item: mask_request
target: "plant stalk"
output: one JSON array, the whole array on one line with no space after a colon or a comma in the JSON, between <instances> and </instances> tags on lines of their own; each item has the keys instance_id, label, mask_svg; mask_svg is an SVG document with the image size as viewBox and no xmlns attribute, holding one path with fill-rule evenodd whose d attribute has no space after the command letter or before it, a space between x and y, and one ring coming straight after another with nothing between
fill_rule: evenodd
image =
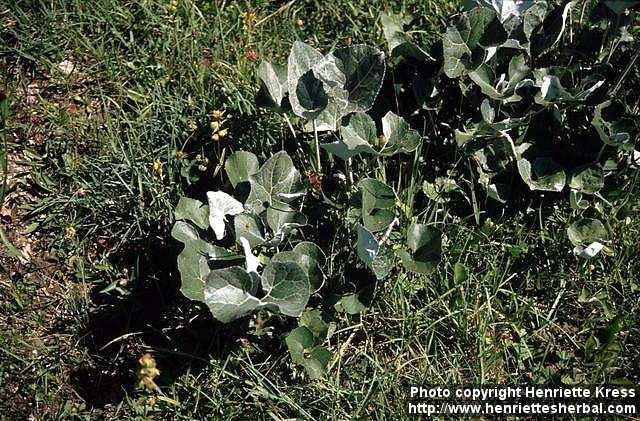
<instances>
[{"instance_id":1,"label":"plant stalk","mask_svg":"<svg viewBox=\"0 0 640 421\"><path fill-rule=\"evenodd\" d=\"M317 127L315 120L313 120L314 140L314 144L316 160L316 165L315 169L318 174L321 174L322 171L320 153L320 149L318 136Z\"/></svg>"},{"instance_id":2,"label":"plant stalk","mask_svg":"<svg viewBox=\"0 0 640 421\"><path fill-rule=\"evenodd\" d=\"M352 159L350 156L346 161L346 167L348 179L350 184L353 185L354 183L353 173L352 166Z\"/></svg>"}]
</instances>

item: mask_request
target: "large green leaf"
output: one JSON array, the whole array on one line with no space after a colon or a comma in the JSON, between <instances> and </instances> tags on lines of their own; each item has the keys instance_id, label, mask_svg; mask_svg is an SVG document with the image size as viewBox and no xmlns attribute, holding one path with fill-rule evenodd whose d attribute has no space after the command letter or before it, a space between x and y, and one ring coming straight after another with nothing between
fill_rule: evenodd
<instances>
[{"instance_id":1,"label":"large green leaf","mask_svg":"<svg viewBox=\"0 0 640 421\"><path fill-rule=\"evenodd\" d=\"M341 138L334 142L320 145L322 148L344 160L362 153L366 153L377 154L373 147L377 141L377 136L375 123L369 115L362 113L354 113L348 120L348 122L340 127L340 132Z\"/></svg>"},{"instance_id":2,"label":"large green leaf","mask_svg":"<svg viewBox=\"0 0 640 421\"><path fill-rule=\"evenodd\" d=\"M357 252L359 259L368 266L372 264L379 252L380 248L380 244L371 232L361 225L357 224Z\"/></svg>"},{"instance_id":3,"label":"large green leaf","mask_svg":"<svg viewBox=\"0 0 640 421\"><path fill-rule=\"evenodd\" d=\"M307 308L299 319L299 325L305 327L310 330L318 342L322 342L332 335L335 328L335 323L328 323L325 319L323 312L319 309Z\"/></svg>"},{"instance_id":4,"label":"large green leaf","mask_svg":"<svg viewBox=\"0 0 640 421\"><path fill-rule=\"evenodd\" d=\"M489 28L497 22L497 17L493 10L482 7L477 7L467 12L464 12L456 25L448 28L443 36L444 70L447 76L451 78L456 78L464 75L476 69L484 60L486 53L483 47L488 47L499 44L498 40L484 39Z\"/></svg>"},{"instance_id":5,"label":"large green leaf","mask_svg":"<svg viewBox=\"0 0 640 421\"><path fill-rule=\"evenodd\" d=\"M409 226L407 232L407 244L410 251L402 250L397 251L406 269L413 272L426 274L434 270L441 260L442 246L441 232L434 228L424 224L418 224L414 223Z\"/></svg>"},{"instance_id":6,"label":"large green leaf","mask_svg":"<svg viewBox=\"0 0 640 421\"><path fill-rule=\"evenodd\" d=\"M326 263L326 257L324 253L315 243L305 241L297 244L292 251L288 251L280 252L274 255L271 260L273 262L292 262L296 263L304 270L308 277L312 287L313 292L318 291L322 286L324 282L325 276L322 269Z\"/></svg>"},{"instance_id":7,"label":"large green leaf","mask_svg":"<svg viewBox=\"0 0 640 421\"><path fill-rule=\"evenodd\" d=\"M285 236L289 234L294 229L307 225L307 217L302 213L295 210L285 203L280 201L273 201L273 202L266 212L266 219L268 225L274 234L271 244L276 245L282 242Z\"/></svg>"},{"instance_id":8,"label":"large green leaf","mask_svg":"<svg viewBox=\"0 0 640 421\"><path fill-rule=\"evenodd\" d=\"M568 227L567 234L574 247L573 251L576 256L589 259L595 257L604 247L604 245L610 238L609 232L602 222L596 219L585 218L575 222Z\"/></svg>"},{"instance_id":9,"label":"large green leaf","mask_svg":"<svg viewBox=\"0 0 640 421\"><path fill-rule=\"evenodd\" d=\"M633 135L635 131L635 126L633 122L633 117L627 116L624 104L617 100L611 100L600 104L596 107L592 123L602 141L608 145L617 147L626 150L633 150Z\"/></svg>"},{"instance_id":10,"label":"large green leaf","mask_svg":"<svg viewBox=\"0 0 640 421\"><path fill-rule=\"evenodd\" d=\"M381 22L385 38L387 42L391 57L407 57L417 59L423 61L432 60L428 53L416 45L408 34L404 30L403 26L409 23L411 19L400 15L381 13Z\"/></svg>"},{"instance_id":11,"label":"large green leaf","mask_svg":"<svg viewBox=\"0 0 640 421\"><path fill-rule=\"evenodd\" d=\"M207 194L209 213L209 223L215 234L217 239L219 240L223 239L225 232L226 215L234 216L244 212L244 208L242 204L234 198L226 193L221 191L209 191Z\"/></svg>"},{"instance_id":12,"label":"large green leaf","mask_svg":"<svg viewBox=\"0 0 640 421\"><path fill-rule=\"evenodd\" d=\"M322 341L317 339L308 328L304 326L300 326L289 333L285 340L293 362L302 365L311 379L316 379L320 378L325 374L326 368L332 354L325 348L320 345Z\"/></svg>"},{"instance_id":13,"label":"large green leaf","mask_svg":"<svg viewBox=\"0 0 640 421\"><path fill-rule=\"evenodd\" d=\"M506 0L467 0L465 3L465 7L469 9L479 6L488 7L492 7L497 12L499 19L503 22L512 17L520 17L529 9L535 5L536 1Z\"/></svg>"},{"instance_id":14,"label":"large green leaf","mask_svg":"<svg viewBox=\"0 0 640 421\"><path fill-rule=\"evenodd\" d=\"M568 237L574 246L589 244L595 242L605 242L609 240L609 232L601 221L597 219L588 218L584 218L571 224L567 230Z\"/></svg>"},{"instance_id":15,"label":"large green leaf","mask_svg":"<svg viewBox=\"0 0 640 421\"><path fill-rule=\"evenodd\" d=\"M194 223L199 228L205 230L209 227L209 207L198 200L185 197L181 197L177 206L174 212L174 216L176 220L185 220Z\"/></svg>"},{"instance_id":16,"label":"large green leaf","mask_svg":"<svg viewBox=\"0 0 640 421\"><path fill-rule=\"evenodd\" d=\"M178 255L177 264L181 279L181 292L188 298L193 300L204 301L204 289L205 281L210 271L209 261L218 260L233 262L243 260L242 256L237 255L228 251L224 248L213 245L201 239L196 229L186 222L179 221L175 223L171 232L172 237L184 244L184 250Z\"/></svg>"},{"instance_id":17,"label":"large green leaf","mask_svg":"<svg viewBox=\"0 0 640 421\"><path fill-rule=\"evenodd\" d=\"M313 73L312 68L323 59L323 55L318 51L303 42L297 41L293 44L288 60L288 70L287 82L290 102L294 113L301 117L312 119L319 114L326 105L328 101L328 97L324 89L323 84Z\"/></svg>"},{"instance_id":18,"label":"large green leaf","mask_svg":"<svg viewBox=\"0 0 640 421\"><path fill-rule=\"evenodd\" d=\"M536 158L532 166L530 161L524 158L517 160L517 166L520 174L524 182L528 185L531 190L546 191L553 191L558 192L562 190L566 183L566 175L563 169L550 158Z\"/></svg>"},{"instance_id":19,"label":"large green leaf","mask_svg":"<svg viewBox=\"0 0 640 421\"><path fill-rule=\"evenodd\" d=\"M373 271L378 280L386 278L392 269L395 262L394 254L389 248L384 245L379 243L373 234L363 226L359 224L357 226L357 254L361 261Z\"/></svg>"},{"instance_id":20,"label":"large green leaf","mask_svg":"<svg viewBox=\"0 0 640 421\"><path fill-rule=\"evenodd\" d=\"M236 242L241 245L240 238L246 238L249 244L252 249L266 242L263 233L262 221L256 215L249 213L243 213L236 216L234 222Z\"/></svg>"},{"instance_id":21,"label":"large green leaf","mask_svg":"<svg viewBox=\"0 0 640 421\"><path fill-rule=\"evenodd\" d=\"M369 265L378 280L381 280L387 277L393 268L395 264L395 256L393 252L390 248L383 244L380 244L378 252L375 258Z\"/></svg>"},{"instance_id":22,"label":"large green leaf","mask_svg":"<svg viewBox=\"0 0 640 421\"><path fill-rule=\"evenodd\" d=\"M380 231L386 229L395 217L394 206L395 208L395 194L392 188L381 182L375 179L367 178L357 184L362 196L362 216L364 227L373 232Z\"/></svg>"},{"instance_id":23,"label":"large green leaf","mask_svg":"<svg viewBox=\"0 0 640 421\"><path fill-rule=\"evenodd\" d=\"M561 40L567 25L567 21L570 17L570 12L576 1L570 1L565 3L563 7L558 7L554 9L544 18L543 22L534 29L530 34L531 42L531 53L534 58L550 50Z\"/></svg>"},{"instance_id":24,"label":"large green leaf","mask_svg":"<svg viewBox=\"0 0 640 421\"><path fill-rule=\"evenodd\" d=\"M249 181L249 177L254 174L259 170L259 165L258 158L253 153L245 151L236 151L227 158L225 164L225 170L230 181L234 188L241 183Z\"/></svg>"},{"instance_id":25,"label":"large green leaf","mask_svg":"<svg viewBox=\"0 0 640 421\"><path fill-rule=\"evenodd\" d=\"M276 310L283 314L294 317L299 317L305 308L311 294L311 287L309 278L303 269L297 263L291 262L271 262L265 269L262 275L262 286L266 295L262 300L263 305L272 310Z\"/></svg>"},{"instance_id":26,"label":"large green leaf","mask_svg":"<svg viewBox=\"0 0 640 421\"><path fill-rule=\"evenodd\" d=\"M283 111L284 104L283 101L288 93L287 70L284 66L276 65L264 60L260 64L258 70L258 75L262 83L260 91L257 98L259 105L271 108L277 111Z\"/></svg>"},{"instance_id":27,"label":"large green leaf","mask_svg":"<svg viewBox=\"0 0 640 421\"><path fill-rule=\"evenodd\" d=\"M258 285L255 278L242 268L237 266L227 268L212 270L207 277L204 289L204 301L207 305L215 318L222 322L227 323L246 315L253 311L260 306L260 300L255 297Z\"/></svg>"},{"instance_id":28,"label":"large green leaf","mask_svg":"<svg viewBox=\"0 0 640 421\"><path fill-rule=\"evenodd\" d=\"M245 205L248 210L256 214L260 214L275 202L281 202L288 203L295 199L302 196L305 192L299 172L295 168L291 159L286 152L282 151L277 153L267 160L262 166L259 171L249 177L251 185L251 190Z\"/></svg>"},{"instance_id":29,"label":"large green leaf","mask_svg":"<svg viewBox=\"0 0 640 421\"><path fill-rule=\"evenodd\" d=\"M342 87L348 94L347 101L348 103L342 115L354 112L365 112L371 108L382 85L386 69L385 62L384 53L374 47L363 45L354 45L347 47L338 49L333 52L333 56L335 56L337 66L345 77L345 81Z\"/></svg>"},{"instance_id":30,"label":"large green leaf","mask_svg":"<svg viewBox=\"0 0 640 421\"><path fill-rule=\"evenodd\" d=\"M481 92L493 99L498 99L502 98L503 94L498 89L494 87L495 76L492 69L489 65L485 64L481 64L475 71L469 73L469 78L477 84L481 88Z\"/></svg>"},{"instance_id":31,"label":"large green leaf","mask_svg":"<svg viewBox=\"0 0 640 421\"><path fill-rule=\"evenodd\" d=\"M411 129L408 123L401 117L390 111L382 118L383 133L385 142L380 154L387 156L393 155L397 153L408 153L412 152L419 146L421 138L417 131Z\"/></svg>"},{"instance_id":32,"label":"large green leaf","mask_svg":"<svg viewBox=\"0 0 640 421\"><path fill-rule=\"evenodd\" d=\"M591 165L578 169L572 176L569 185L573 189L577 190L579 192L587 194L596 194L604 185L604 171L600 165Z\"/></svg>"}]
</instances>

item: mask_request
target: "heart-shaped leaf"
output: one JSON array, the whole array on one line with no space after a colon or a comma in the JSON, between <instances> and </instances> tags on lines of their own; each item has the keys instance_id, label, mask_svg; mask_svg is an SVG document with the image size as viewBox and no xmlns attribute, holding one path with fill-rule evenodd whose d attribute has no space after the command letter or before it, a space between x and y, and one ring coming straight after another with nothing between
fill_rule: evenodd
<instances>
[{"instance_id":1,"label":"heart-shaped leaf","mask_svg":"<svg viewBox=\"0 0 640 421\"><path fill-rule=\"evenodd\" d=\"M413 272L426 274L432 272L437 266L441 259L442 245L441 232L434 228L424 224L418 224L414 223L409 226L407 232L407 244L409 248L409 252L405 250L399 250L398 253L406 269Z\"/></svg>"},{"instance_id":2,"label":"heart-shaped leaf","mask_svg":"<svg viewBox=\"0 0 640 421\"><path fill-rule=\"evenodd\" d=\"M262 303L268 308L289 316L295 317L299 317L302 313L309 299L311 292L311 288L308 276L305 272L297 263L291 262L271 262L265 269L262 275L262 286L266 296L262 299Z\"/></svg>"},{"instance_id":3,"label":"heart-shaped leaf","mask_svg":"<svg viewBox=\"0 0 640 421\"><path fill-rule=\"evenodd\" d=\"M193 300L204 301L204 289L205 281L210 271L209 261L218 260L232 262L242 260L242 256L232 253L223 248L208 243L200 238L196 229L186 222L179 221L175 223L171 232L172 237L184 244L184 250L178 255L177 264L181 279L181 291L185 297Z\"/></svg>"},{"instance_id":4,"label":"heart-shaped leaf","mask_svg":"<svg viewBox=\"0 0 640 421\"><path fill-rule=\"evenodd\" d=\"M596 194L604 185L604 172L601 166L597 165L592 165L578 169L572 176L569 185L573 189L582 193L589 194Z\"/></svg>"},{"instance_id":5,"label":"heart-shaped leaf","mask_svg":"<svg viewBox=\"0 0 640 421\"><path fill-rule=\"evenodd\" d=\"M305 241L297 244L292 251L288 251L280 252L274 255L271 260L273 262L292 262L296 263L304 270L308 277L312 287L312 291L315 292L321 288L324 282L325 276L322 269L326 263L326 257L323 251L314 243Z\"/></svg>"},{"instance_id":6,"label":"heart-shaped leaf","mask_svg":"<svg viewBox=\"0 0 640 421\"><path fill-rule=\"evenodd\" d=\"M342 115L344 115L354 112L365 112L371 108L375 100L382 85L386 69L384 53L376 48L365 45L354 45L336 50L333 53L336 59L337 66L345 77L345 81L342 87L348 94L347 100L348 104Z\"/></svg>"},{"instance_id":7,"label":"heart-shaped leaf","mask_svg":"<svg viewBox=\"0 0 640 421\"><path fill-rule=\"evenodd\" d=\"M590 244L596 242L605 242L609 240L609 232L601 221L597 219L588 218L584 218L571 224L567 230L567 235L574 246Z\"/></svg>"},{"instance_id":8,"label":"heart-shaped leaf","mask_svg":"<svg viewBox=\"0 0 640 421\"><path fill-rule=\"evenodd\" d=\"M562 190L566 183L566 175L563 169L550 158L537 158L532 165L526 158L522 158L517 161L517 166L520 174L524 182L528 185L531 190L546 191L553 191L558 192Z\"/></svg>"},{"instance_id":9,"label":"heart-shaped leaf","mask_svg":"<svg viewBox=\"0 0 640 421\"><path fill-rule=\"evenodd\" d=\"M464 75L476 69L484 60L486 53L483 47L488 47L495 43L489 40L484 45L480 45L489 27L497 22L497 17L494 11L483 7L477 7L467 12L464 12L456 25L448 28L443 36L444 70L446 75L451 78L456 78Z\"/></svg>"},{"instance_id":10,"label":"heart-shaped leaf","mask_svg":"<svg viewBox=\"0 0 640 421\"><path fill-rule=\"evenodd\" d=\"M373 232L381 231L388 227L394 218L395 196L393 189L385 184L375 179L367 178L358 182L358 189L360 190L362 198L362 218L364 227Z\"/></svg>"},{"instance_id":11,"label":"heart-shaped leaf","mask_svg":"<svg viewBox=\"0 0 640 421\"><path fill-rule=\"evenodd\" d=\"M596 219L589 218L585 218L575 222L568 227L567 234L571 243L575 246L573 251L576 256L584 258L594 258L604 247L604 245L610 238L609 232L602 222Z\"/></svg>"},{"instance_id":12,"label":"heart-shaped leaf","mask_svg":"<svg viewBox=\"0 0 640 421\"><path fill-rule=\"evenodd\" d=\"M257 98L258 105L268 107L280 112L284 111L284 100L288 92L287 71L286 66L276 65L263 60L258 67L258 76L261 81L261 88Z\"/></svg>"},{"instance_id":13,"label":"heart-shaped leaf","mask_svg":"<svg viewBox=\"0 0 640 421\"><path fill-rule=\"evenodd\" d=\"M246 271L240 267L235 266L227 268L212 270L207 277L204 289L204 300L214 317L223 323L227 323L246 315L258 308L261 301L254 296L257 290L258 285L255 278Z\"/></svg>"},{"instance_id":14,"label":"heart-shaped leaf","mask_svg":"<svg viewBox=\"0 0 640 421\"><path fill-rule=\"evenodd\" d=\"M220 191L212 191L207 192L207 196L209 207L209 223L215 234L217 239L220 240L225 237L225 227L226 215L230 215L234 216L243 212L244 208L242 204L231 196L224 192Z\"/></svg>"},{"instance_id":15,"label":"heart-shaped leaf","mask_svg":"<svg viewBox=\"0 0 640 421\"><path fill-rule=\"evenodd\" d=\"M389 156L398 153L409 153L414 151L419 145L421 138L417 131L411 129L408 123L401 117L390 111L383 117L382 121L384 140L384 145L379 154Z\"/></svg>"},{"instance_id":16,"label":"heart-shaped leaf","mask_svg":"<svg viewBox=\"0 0 640 421\"><path fill-rule=\"evenodd\" d=\"M225 164L225 170L230 181L234 188L241 183L249 181L249 177L254 174L259 170L259 165L258 158L253 153L245 151L236 151L227 158Z\"/></svg>"},{"instance_id":17,"label":"heart-shaped leaf","mask_svg":"<svg viewBox=\"0 0 640 421\"><path fill-rule=\"evenodd\" d=\"M325 374L328 363L331 357L331 353L326 348L322 347L311 331L306 326L300 326L289 333L285 340L293 362L302 365L311 379L316 379L320 378Z\"/></svg>"},{"instance_id":18,"label":"heart-shaped leaf","mask_svg":"<svg viewBox=\"0 0 640 421\"><path fill-rule=\"evenodd\" d=\"M259 171L249 177L251 185L251 190L248 198L246 202L246 206L248 210L258 215L260 214L275 202L281 202L288 203L305 194L305 190L299 173L295 168L291 159L286 152L282 151L277 153L267 160L262 166Z\"/></svg>"},{"instance_id":19,"label":"heart-shaped leaf","mask_svg":"<svg viewBox=\"0 0 640 421\"><path fill-rule=\"evenodd\" d=\"M209 227L209 207L201 202L197 200L186 197L181 197L177 206L174 212L174 216L176 220L183 220L191 222L199 228L204 230Z\"/></svg>"},{"instance_id":20,"label":"heart-shaped leaf","mask_svg":"<svg viewBox=\"0 0 640 421\"><path fill-rule=\"evenodd\" d=\"M313 118L326 106L328 99L322 83L319 79L314 76L312 68L323 59L323 55L318 51L303 42L296 41L293 45L288 58L288 73L287 80L289 96L293 112L300 117L309 118Z\"/></svg>"},{"instance_id":21,"label":"heart-shaped leaf","mask_svg":"<svg viewBox=\"0 0 640 421\"><path fill-rule=\"evenodd\" d=\"M348 122L340 127L341 139L332 143L322 144L321 147L331 153L345 160L362 153L377 154L373 147L377 141L376 127L372 118L366 114L362 113L356 113L349 118Z\"/></svg>"}]
</instances>

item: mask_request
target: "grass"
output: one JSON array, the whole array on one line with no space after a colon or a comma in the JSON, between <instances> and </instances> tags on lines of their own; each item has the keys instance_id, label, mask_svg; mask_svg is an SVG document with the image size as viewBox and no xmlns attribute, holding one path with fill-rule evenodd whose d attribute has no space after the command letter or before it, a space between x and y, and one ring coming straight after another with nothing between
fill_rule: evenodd
<instances>
[{"instance_id":1,"label":"grass","mask_svg":"<svg viewBox=\"0 0 640 421\"><path fill-rule=\"evenodd\" d=\"M7 419L93 417L244 418L253 413L263 418L395 418L403 415L411 384L573 383L640 382L638 251L640 234L638 190L633 172L608 187L613 205L605 211L614 236L612 255L589 262L575 260L564 233L572 215L565 201L545 198L481 215L481 225L466 215L450 215L436 208L430 210L444 230L446 251L438 271L427 277L400 274L381 285L371 308L358 316L337 314L336 331L329 344L334 355L326 380L309 381L290 361L282 338L292 322L276 317L220 324L181 296L175 262L177 247L168 237L173 207L182 193L194 195L226 182L215 170L223 150L247 149L265 158L279 147L288 130L277 117L253 107L256 62L247 57L248 49L281 63L294 39L303 39L326 50L352 41L383 45L378 10L409 11L424 17L419 35L428 43L441 31L443 21L456 7L444 1L332 1L255 2L179 1L174 11L169 2L78 1L0 3L0 81L12 104L5 128L8 185L1 219L9 240L23 253L19 261L0 251L0 410ZM145 352L153 352L161 372L158 393L136 389L137 360ZM209 138L210 111L226 109L230 138L213 147ZM245 27L241 13L253 9L259 21L253 31ZM68 76L58 66L66 59L75 67ZM208 159L206 171L196 168Z\"/></svg>"}]
</instances>

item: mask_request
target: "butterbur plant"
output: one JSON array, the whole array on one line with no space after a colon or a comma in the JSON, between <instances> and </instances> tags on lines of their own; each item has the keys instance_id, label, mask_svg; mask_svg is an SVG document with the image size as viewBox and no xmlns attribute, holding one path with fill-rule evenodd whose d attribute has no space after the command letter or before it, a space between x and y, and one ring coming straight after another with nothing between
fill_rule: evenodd
<instances>
[{"instance_id":1,"label":"butterbur plant","mask_svg":"<svg viewBox=\"0 0 640 421\"><path fill-rule=\"evenodd\" d=\"M182 281L181 291L186 297L206 304L215 318L223 322L229 322L263 308L292 317L299 317L305 308L310 296L323 286L325 255L313 242L289 240L296 245L290 250L279 252L277 248L293 230L306 224L305 216L291 206L305 193L299 174L286 152L277 153L260 166L255 155L241 151L229 156L225 169L234 188L246 182L251 188L244 204L225 192L207 192L207 203L182 197L175 211L176 222L171 235L185 246L177 259ZM241 248L244 256L206 240L211 237L209 230L213 231L215 240L224 240L232 217L236 248ZM260 251L260 258L255 254Z\"/></svg>"},{"instance_id":2,"label":"butterbur plant","mask_svg":"<svg viewBox=\"0 0 640 421\"><path fill-rule=\"evenodd\" d=\"M438 226L437 209L448 206L455 194L469 201L479 222L479 189L485 192L486 199L508 204L519 189L549 194L567 192L576 218L566 231L577 256L591 258L606 250L611 237L607 223L600 221L608 203L601 194L606 179L637 164L638 100L623 91L640 51L627 27L635 19L629 10L612 1L595 4L551 0L523 1L470 0L442 35L442 44L432 52L418 46L404 30L407 20L394 14L380 17L394 70L392 85L397 98L394 110L384 109L385 101L376 102L387 72L384 52L362 44L337 49L325 54L302 42L294 42L286 64L260 62L258 104L282 116L293 136L295 153L277 152L262 163L249 151L237 151L226 158L224 169L233 191L208 191L205 201L182 197L176 209L172 236L185 245L177 260L185 297L204 303L218 321L229 322L260 310L298 318L298 326L285 339L293 361L303 367L310 378L322 377L331 357L326 346L334 326L323 312L307 307L312 296L322 297L325 308L356 315L369 305L378 284L395 271L424 275L437 269L446 242ZM355 269L365 281L357 283L346 274ZM331 235L318 235L323 223ZM411 126L421 121L422 132Z\"/></svg>"},{"instance_id":3,"label":"butterbur plant","mask_svg":"<svg viewBox=\"0 0 640 421\"><path fill-rule=\"evenodd\" d=\"M258 97L259 103L282 115L300 146L296 152L297 163L284 151L276 153L261 165L253 153L238 150L226 159L225 172L234 190L232 194L220 191L207 192L207 203L183 197L175 210L176 222L171 235L185 245L177 260L185 297L205 303L214 317L222 322L229 322L261 309L292 317L301 317L312 294L324 292L326 256L322 249L311 241L300 241L300 233L309 223L305 204L309 195L297 166L307 175L314 199L334 209L336 229L351 233L347 256L342 262L355 263L372 274L372 280L386 278L399 260L409 272L429 273L440 260L441 247L440 232L431 226L419 223L409 210L417 187L415 176L423 137L401 117L390 111L380 120L381 132L367 111L373 106L385 76L384 53L373 47L358 45L337 49L325 55L304 43L295 42L285 67L263 61L257 71L262 83ZM303 366L310 377L320 377L331 355L322 343L330 336L327 322L316 312L309 309L286 341L294 362ZM360 286L352 293L343 293L340 284L335 309L351 313L361 312L368 303L363 297L375 289L375 283ZM330 192L325 189L325 174L340 174L344 168L348 176L339 179L339 188ZM236 241L233 247L222 247L228 234L232 230ZM408 176L398 169L399 161L411 169ZM343 273L346 267L339 267L333 273ZM388 184L387 177L396 181Z\"/></svg>"},{"instance_id":4,"label":"butterbur plant","mask_svg":"<svg viewBox=\"0 0 640 421\"><path fill-rule=\"evenodd\" d=\"M259 97L262 104L284 115L295 137L299 137L296 133L287 114L292 114L302 119L305 126L313 131L313 147L309 149L313 157L313 170L322 175L325 170L331 170L331 160L321 161L321 150L343 162L347 175L348 187L336 206L349 214L347 229L355 234L357 255L361 262L373 272L378 279L384 279L394 266L397 255L408 269L422 274L432 270L440 255L440 233L432 227L423 226L416 230L410 230L406 240L390 245L390 234L400 223L400 219L416 222L410 212L398 212L401 208L410 209L413 202L417 161L424 138L400 116L389 110L381 119L381 133L372 117L366 113L373 105L382 85L386 69L383 53L374 47L361 45L339 48L325 55L304 43L296 42L292 47L286 67L263 62L257 74L262 82ZM408 163L413 172L402 183L402 174L397 173L397 162L403 160L398 155L408 155L413 159ZM356 180L353 169L356 158L360 167L372 170L374 177L365 175ZM399 181L392 187L385 182L393 177Z\"/></svg>"},{"instance_id":5,"label":"butterbur plant","mask_svg":"<svg viewBox=\"0 0 640 421\"><path fill-rule=\"evenodd\" d=\"M446 119L440 126L451 129L442 136L455 142L458 158L443 163L447 171L464 175L468 182L461 183L441 177L425 185L425 194L442 199L441 190L457 191L461 186L480 186L491 200L506 203L524 187L535 192L568 192L571 205L577 215L602 211L600 192L607 177L612 177L637 157L638 101L621 90L637 63L640 47L628 30L636 17L630 8L639 2L586 2L543 0L527 1L507 1L470 0L465 2L465 9L442 34L442 57L432 55L422 60L431 65L430 73L415 76L408 82L416 96L416 104L425 104ZM568 233L576 255L588 258L593 257L604 248L609 237L603 223L587 218L571 226ZM386 16L382 19L390 50L394 49L403 30L402 17ZM434 90L426 92L416 86L427 79Z\"/></svg>"}]
</instances>

